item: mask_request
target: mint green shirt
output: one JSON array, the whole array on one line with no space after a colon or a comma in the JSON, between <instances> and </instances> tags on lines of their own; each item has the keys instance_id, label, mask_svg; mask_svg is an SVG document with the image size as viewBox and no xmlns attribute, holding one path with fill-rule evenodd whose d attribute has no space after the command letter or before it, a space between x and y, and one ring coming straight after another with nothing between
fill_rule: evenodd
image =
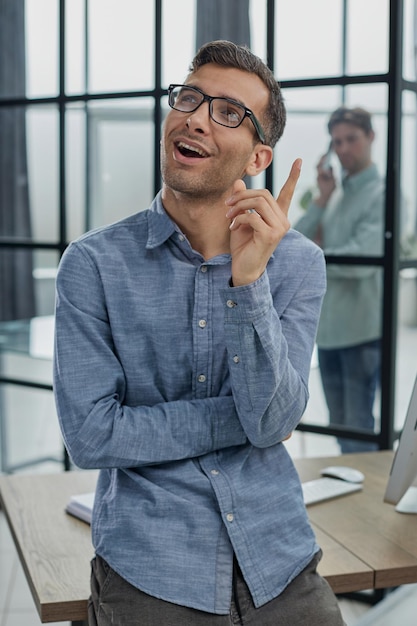
<instances>
[{"instance_id":1,"label":"mint green shirt","mask_svg":"<svg viewBox=\"0 0 417 626\"><path fill-rule=\"evenodd\" d=\"M384 203L385 185L378 172L376 167L373 163L369 168L357 174L344 179L340 190L335 191L327 206L323 209L312 202L303 217L295 224L294 228L313 240L319 239L326 255L379 256L383 253L384 219ZM322 308L317 337L317 343L320 348L331 349L352 346L380 338L382 333L382 268L375 266L339 265L329 263L327 267L327 289Z\"/></svg>"}]
</instances>

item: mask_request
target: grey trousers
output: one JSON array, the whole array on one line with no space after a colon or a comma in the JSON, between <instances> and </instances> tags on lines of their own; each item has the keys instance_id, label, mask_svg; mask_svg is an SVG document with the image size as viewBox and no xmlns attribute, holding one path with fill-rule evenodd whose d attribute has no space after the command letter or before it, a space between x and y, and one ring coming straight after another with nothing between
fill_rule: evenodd
<instances>
[{"instance_id":1,"label":"grey trousers","mask_svg":"<svg viewBox=\"0 0 417 626\"><path fill-rule=\"evenodd\" d=\"M173 604L148 595L133 587L116 573L101 557L97 556L92 560L91 589L88 610L88 626L230 626L234 625L259 626L344 626L344 622L335 596L327 582L317 573L316 569L321 557L321 553L317 553L311 562L281 595L259 608L254 607L249 591L236 562L234 567L233 590L229 615L217 615Z\"/></svg>"}]
</instances>

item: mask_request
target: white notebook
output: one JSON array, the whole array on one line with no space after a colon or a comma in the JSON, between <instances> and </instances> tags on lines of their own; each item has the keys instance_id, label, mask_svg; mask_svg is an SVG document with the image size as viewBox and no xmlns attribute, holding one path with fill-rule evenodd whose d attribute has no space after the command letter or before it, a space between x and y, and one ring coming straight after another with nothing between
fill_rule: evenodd
<instances>
[{"instance_id":1,"label":"white notebook","mask_svg":"<svg viewBox=\"0 0 417 626\"><path fill-rule=\"evenodd\" d=\"M80 519L89 524L91 524L92 512L94 502L95 492L91 492L72 496L69 501L65 509L66 512Z\"/></svg>"}]
</instances>

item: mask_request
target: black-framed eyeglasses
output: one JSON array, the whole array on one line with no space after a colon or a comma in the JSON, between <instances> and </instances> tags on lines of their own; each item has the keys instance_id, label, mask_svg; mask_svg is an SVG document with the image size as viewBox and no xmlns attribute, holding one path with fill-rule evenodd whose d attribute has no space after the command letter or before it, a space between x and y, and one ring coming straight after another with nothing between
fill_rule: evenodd
<instances>
[{"instance_id":1,"label":"black-framed eyeglasses","mask_svg":"<svg viewBox=\"0 0 417 626\"><path fill-rule=\"evenodd\" d=\"M223 126L231 128L238 128L247 116L253 124L261 142L265 144L265 136L261 125L252 111L240 103L232 99L221 97L213 97L206 94L199 89L188 85L172 84L168 87L169 106L175 110L186 113L192 113L205 102L209 102L209 115L213 121Z\"/></svg>"}]
</instances>

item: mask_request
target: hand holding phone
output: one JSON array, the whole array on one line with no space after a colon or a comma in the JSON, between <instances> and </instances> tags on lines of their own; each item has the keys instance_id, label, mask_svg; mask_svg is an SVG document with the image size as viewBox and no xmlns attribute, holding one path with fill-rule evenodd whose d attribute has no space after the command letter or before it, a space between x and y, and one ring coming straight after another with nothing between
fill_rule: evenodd
<instances>
[{"instance_id":1,"label":"hand holding phone","mask_svg":"<svg viewBox=\"0 0 417 626\"><path fill-rule=\"evenodd\" d=\"M318 205L323 207L326 206L332 194L336 188L336 181L333 173L333 169L331 161L333 154L331 141L328 150L321 158L317 167L317 183L319 191L319 197L316 201Z\"/></svg>"},{"instance_id":2,"label":"hand holding phone","mask_svg":"<svg viewBox=\"0 0 417 626\"><path fill-rule=\"evenodd\" d=\"M328 149L326 153L322 158L319 164L320 168L326 171L331 171L332 169L332 157L333 153L332 146L332 142L330 142Z\"/></svg>"}]
</instances>

